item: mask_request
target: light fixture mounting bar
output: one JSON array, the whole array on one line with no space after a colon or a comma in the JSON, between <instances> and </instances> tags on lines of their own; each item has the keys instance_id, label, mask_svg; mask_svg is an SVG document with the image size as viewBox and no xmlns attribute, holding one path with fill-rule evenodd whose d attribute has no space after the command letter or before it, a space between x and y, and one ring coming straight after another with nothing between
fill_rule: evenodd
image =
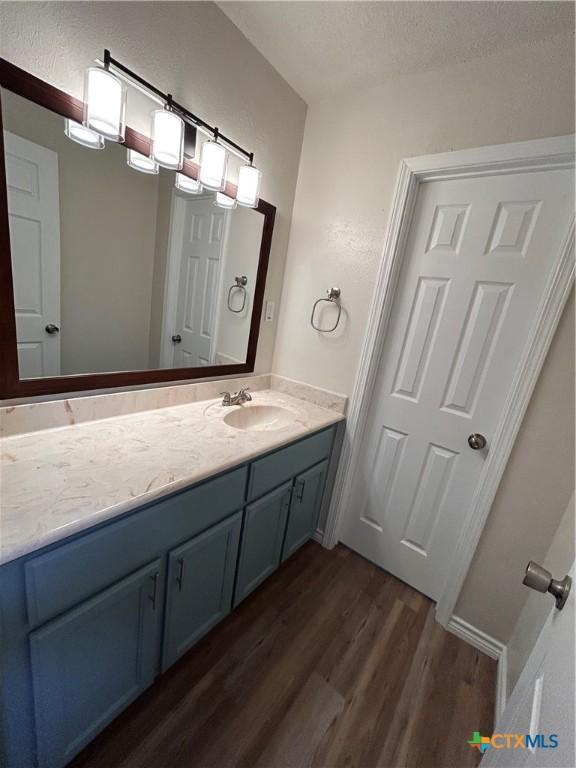
<instances>
[{"instance_id":1,"label":"light fixture mounting bar","mask_svg":"<svg viewBox=\"0 0 576 768\"><path fill-rule=\"evenodd\" d=\"M112 57L109 50L105 48L103 62L105 69L113 68L121 76L153 95L155 99L170 105L183 119L219 140L241 156L253 162L253 153L249 152L220 132L218 128L212 126L193 113L184 106L173 100L172 95L163 92L116 59Z\"/></svg>"}]
</instances>

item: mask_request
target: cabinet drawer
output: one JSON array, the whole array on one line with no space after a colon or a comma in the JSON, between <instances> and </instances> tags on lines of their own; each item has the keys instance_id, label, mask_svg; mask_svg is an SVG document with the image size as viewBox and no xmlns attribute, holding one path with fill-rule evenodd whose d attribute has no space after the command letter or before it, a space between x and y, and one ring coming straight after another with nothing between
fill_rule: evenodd
<instances>
[{"instance_id":1,"label":"cabinet drawer","mask_svg":"<svg viewBox=\"0 0 576 768\"><path fill-rule=\"evenodd\" d=\"M282 449L254 462L251 466L248 494L248 500L255 499L329 456L332 444L334 429L330 428Z\"/></svg>"},{"instance_id":2,"label":"cabinet drawer","mask_svg":"<svg viewBox=\"0 0 576 768\"><path fill-rule=\"evenodd\" d=\"M31 626L36 626L79 603L174 547L223 519L243 506L247 468L243 467L156 503L136 513L56 548L25 563L25 575L28 619Z\"/></svg>"}]
</instances>

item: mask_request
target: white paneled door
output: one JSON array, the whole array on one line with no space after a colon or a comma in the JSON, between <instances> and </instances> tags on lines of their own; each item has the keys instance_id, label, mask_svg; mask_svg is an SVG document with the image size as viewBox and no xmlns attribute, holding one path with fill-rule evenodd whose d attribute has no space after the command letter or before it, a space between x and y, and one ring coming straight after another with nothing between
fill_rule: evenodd
<instances>
[{"instance_id":1,"label":"white paneled door","mask_svg":"<svg viewBox=\"0 0 576 768\"><path fill-rule=\"evenodd\" d=\"M214 205L213 198L185 199L177 196L174 207L174 215L181 219L181 226L177 227L181 237L179 246L180 264L176 312L174 354L173 367L193 367L211 364L216 322L223 243L225 235L226 212Z\"/></svg>"},{"instance_id":2,"label":"white paneled door","mask_svg":"<svg viewBox=\"0 0 576 768\"><path fill-rule=\"evenodd\" d=\"M339 537L347 545L432 598L440 598L469 507L532 326L555 259L567 236L574 209L573 171L553 170L424 182L419 188L385 347L380 364L350 504Z\"/></svg>"},{"instance_id":3,"label":"white paneled door","mask_svg":"<svg viewBox=\"0 0 576 768\"><path fill-rule=\"evenodd\" d=\"M55 152L6 131L4 136L10 236L13 273L19 371L20 378L28 378L60 375L60 221L58 157Z\"/></svg>"}]
</instances>

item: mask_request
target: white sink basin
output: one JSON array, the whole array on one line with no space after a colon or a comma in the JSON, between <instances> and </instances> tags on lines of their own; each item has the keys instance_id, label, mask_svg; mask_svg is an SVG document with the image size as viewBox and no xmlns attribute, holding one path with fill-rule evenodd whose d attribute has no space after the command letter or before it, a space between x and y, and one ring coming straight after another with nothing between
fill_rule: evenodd
<instances>
[{"instance_id":1,"label":"white sink basin","mask_svg":"<svg viewBox=\"0 0 576 768\"><path fill-rule=\"evenodd\" d=\"M278 406L266 405L245 405L239 407L227 414L224 418L225 423L235 428L244 430L255 431L271 431L283 428L294 422L294 415L288 410Z\"/></svg>"}]
</instances>

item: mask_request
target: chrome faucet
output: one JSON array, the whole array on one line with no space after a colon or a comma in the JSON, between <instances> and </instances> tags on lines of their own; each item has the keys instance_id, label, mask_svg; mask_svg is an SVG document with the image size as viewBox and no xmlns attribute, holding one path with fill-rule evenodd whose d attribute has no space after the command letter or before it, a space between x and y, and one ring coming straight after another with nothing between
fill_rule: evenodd
<instances>
[{"instance_id":1,"label":"chrome faucet","mask_svg":"<svg viewBox=\"0 0 576 768\"><path fill-rule=\"evenodd\" d=\"M234 394L233 395L229 392L222 392L223 397L222 406L226 406L241 405L247 402L253 400L247 388L245 388Z\"/></svg>"}]
</instances>

